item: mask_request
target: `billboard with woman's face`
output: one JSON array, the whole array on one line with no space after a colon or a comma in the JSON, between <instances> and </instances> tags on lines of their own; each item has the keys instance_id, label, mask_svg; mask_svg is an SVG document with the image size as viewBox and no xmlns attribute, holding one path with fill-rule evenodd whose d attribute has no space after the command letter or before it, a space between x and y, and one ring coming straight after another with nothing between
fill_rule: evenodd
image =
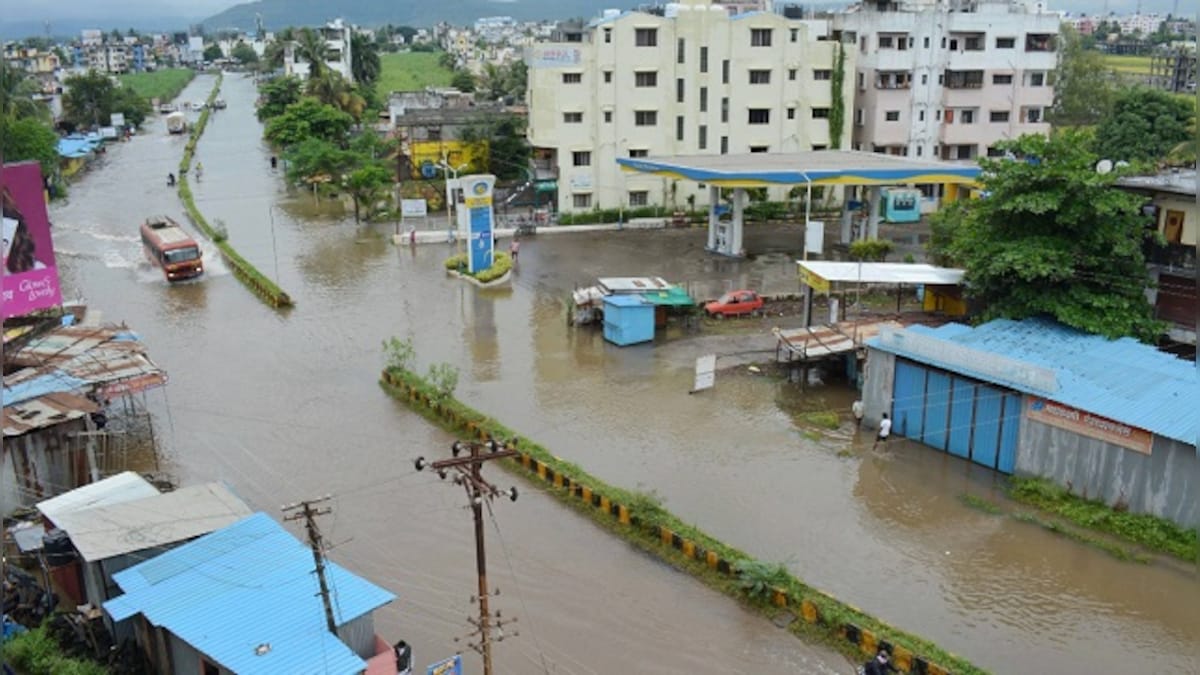
<instances>
[{"instance_id":1,"label":"billboard with woman's face","mask_svg":"<svg viewBox=\"0 0 1200 675\"><path fill-rule=\"evenodd\" d=\"M0 205L2 212L3 256L3 282L0 300L0 314L4 318L23 315L37 310L61 305L61 292L52 243L40 167L36 162L5 164L0 169Z\"/></svg>"}]
</instances>

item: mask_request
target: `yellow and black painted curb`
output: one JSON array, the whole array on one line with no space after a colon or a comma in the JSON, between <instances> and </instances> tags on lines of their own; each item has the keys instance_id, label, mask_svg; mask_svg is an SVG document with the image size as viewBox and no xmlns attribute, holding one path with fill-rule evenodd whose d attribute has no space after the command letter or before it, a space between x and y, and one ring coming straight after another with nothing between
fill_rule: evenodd
<instances>
[{"instance_id":1,"label":"yellow and black painted curb","mask_svg":"<svg viewBox=\"0 0 1200 675\"><path fill-rule=\"evenodd\" d=\"M605 488L578 481L522 448L529 441L518 438L504 440L506 447L519 453L509 465L519 467L525 475L547 484L561 497L572 498L593 509L597 517L604 518L635 531L658 544L658 555L669 561L667 550L687 560L703 564L720 575L733 579L739 576L737 562L668 527L644 521L626 505L614 501L604 494ZM833 637L856 646L866 657L875 654L879 648L887 648L893 655L892 663L903 672L919 675L951 675L951 671L899 644L888 640L869 629L823 614L817 601L787 589L774 588L771 597L772 606L799 612L798 620L822 628ZM393 397L439 421L448 430L461 433L480 441L500 438L489 430L490 422L486 417L455 400L436 396L416 384L420 377L410 372L399 373L385 368L379 384ZM860 616L866 616L864 612L821 591L813 591L820 594L824 603L834 603ZM979 669L960 661L962 672L983 673Z\"/></svg>"},{"instance_id":2,"label":"yellow and black painted curb","mask_svg":"<svg viewBox=\"0 0 1200 675\"><path fill-rule=\"evenodd\" d=\"M223 74L218 74L216 82L207 99L207 104L191 131L180 165L180 174L178 184L178 192L186 212L193 223L199 229L214 243L233 272L234 276L265 302L276 309L294 306L289 295L246 260L226 241L220 238L207 221L196 205L187 180L187 176L194 154L196 146L207 124L212 104L217 97L223 78Z\"/></svg>"}]
</instances>

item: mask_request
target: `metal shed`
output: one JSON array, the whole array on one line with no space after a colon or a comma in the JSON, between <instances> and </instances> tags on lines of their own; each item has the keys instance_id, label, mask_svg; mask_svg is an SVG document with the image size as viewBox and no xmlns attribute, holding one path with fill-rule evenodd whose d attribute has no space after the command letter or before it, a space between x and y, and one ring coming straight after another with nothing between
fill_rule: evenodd
<instances>
[{"instance_id":1,"label":"metal shed","mask_svg":"<svg viewBox=\"0 0 1200 675\"><path fill-rule=\"evenodd\" d=\"M650 341L654 339L655 323L655 306L645 300L639 295L618 295L608 295L604 299L604 322L603 333L606 340L621 347Z\"/></svg>"}]
</instances>

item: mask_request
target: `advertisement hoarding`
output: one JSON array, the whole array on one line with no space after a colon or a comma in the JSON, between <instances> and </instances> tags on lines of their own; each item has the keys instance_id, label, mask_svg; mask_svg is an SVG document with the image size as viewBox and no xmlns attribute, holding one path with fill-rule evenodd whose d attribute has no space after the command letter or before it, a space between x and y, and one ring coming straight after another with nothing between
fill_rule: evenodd
<instances>
[{"instance_id":1,"label":"advertisement hoarding","mask_svg":"<svg viewBox=\"0 0 1200 675\"><path fill-rule=\"evenodd\" d=\"M0 315L4 318L23 315L37 310L62 305L61 293L51 237L40 166L36 161L3 165L0 169L0 203L2 207L3 241L3 282L0 300Z\"/></svg>"},{"instance_id":2,"label":"advertisement hoarding","mask_svg":"<svg viewBox=\"0 0 1200 675\"><path fill-rule=\"evenodd\" d=\"M495 176L489 175L473 175L460 178L460 185L463 190L463 207L467 208L469 231L469 271L473 274L490 268L493 263L493 208L492 199Z\"/></svg>"},{"instance_id":3,"label":"advertisement hoarding","mask_svg":"<svg viewBox=\"0 0 1200 675\"><path fill-rule=\"evenodd\" d=\"M1026 418L1108 443L1133 450L1146 455L1152 454L1153 435L1148 431L1085 412L1075 408L1033 396L1028 398Z\"/></svg>"},{"instance_id":4,"label":"advertisement hoarding","mask_svg":"<svg viewBox=\"0 0 1200 675\"><path fill-rule=\"evenodd\" d=\"M427 667L426 675L463 675L461 655L456 655L438 662Z\"/></svg>"}]
</instances>

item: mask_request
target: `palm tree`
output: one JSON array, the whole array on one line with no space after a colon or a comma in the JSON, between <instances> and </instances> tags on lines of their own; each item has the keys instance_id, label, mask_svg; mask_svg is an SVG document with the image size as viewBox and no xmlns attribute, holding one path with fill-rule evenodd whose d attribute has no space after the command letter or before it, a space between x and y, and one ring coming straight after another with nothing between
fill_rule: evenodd
<instances>
[{"instance_id":1,"label":"palm tree","mask_svg":"<svg viewBox=\"0 0 1200 675\"><path fill-rule=\"evenodd\" d=\"M294 48L297 55L309 63L309 79L316 79L328 69L326 64L329 57L329 47L324 37L321 33L310 28L303 28L296 37Z\"/></svg>"},{"instance_id":2,"label":"palm tree","mask_svg":"<svg viewBox=\"0 0 1200 675\"><path fill-rule=\"evenodd\" d=\"M309 79L306 93L326 104L337 108L349 114L357 120L360 119L366 105L365 99L357 93L353 85L335 71L325 69L320 75Z\"/></svg>"},{"instance_id":3,"label":"palm tree","mask_svg":"<svg viewBox=\"0 0 1200 675\"><path fill-rule=\"evenodd\" d=\"M264 67L270 70L277 70L283 67L286 46L295 39L295 32L293 28L289 27L277 32L273 41L265 47L263 59Z\"/></svg>"},{"instance_id":4,"label":"palm tree","mask_svg":"<svg viewBox=\"0 0 1200 675\"><path fill-rule=\"evenodd\" d=\"M363 85L369 86L377 80L381 71L381 66L377 43L368 39L366 35L358 33L354 33L351 38L351 70L354 80Z\"/></svg>"},{"instance_id":5,"label":"palm tree","mask_svg":"<svg viewBox=\"0 0 1200 675\"><path fill-rule=\"evenodd\" d=\"M0 117L10 117L14 119L30 117L42 119L49 119L49 110L46 106L32 98L38 91L37 84L22 71L11 68L0 58Z\"/></svg>"}]
</instances>

